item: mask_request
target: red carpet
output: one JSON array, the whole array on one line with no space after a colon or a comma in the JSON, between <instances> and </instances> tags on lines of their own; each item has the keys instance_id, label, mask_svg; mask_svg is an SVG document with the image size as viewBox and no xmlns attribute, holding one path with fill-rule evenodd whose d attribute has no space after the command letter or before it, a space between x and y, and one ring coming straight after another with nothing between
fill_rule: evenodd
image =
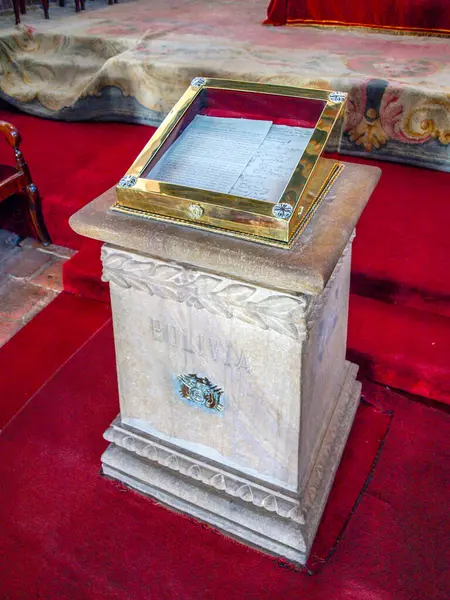
<instances>
[{"instance_id":1,"label":"red carpet","mask_svg":"<svg viewBox=\"0 0 450 600\"><path fill-rule=\"evenodd\" d=\"M361 406L338 475L315 548L320 560L339 531L325 531L328 523L341 529L379 451L366 489L329 561L314 576L288 568L285 564L228 539L213 531L98 476L99 458L106 444L100 436L117 412L117 395L111 327L105 325L32 399L0 436L2 496L0 553L5 557L0 578L2 598L135 599L229 600L247 598L262 600L292 599L375 600L445 600L449 583L446 565L450 529L444 496L450 472L448 444L450 416L369 384L364 395L379 408L366 404ZM394 410L392 421L385 411Z\"/></svg>"},{"instance_id":2,"label":"red carpet","mask_svg":"<svg viewBox=\"0 0 450 600\"><path fill-rule=\"evenodd\" d=\"M9 341L0 348L0 390L1 394L0 411L0 430L11 419L32 396L95 332L99 330L110 317L109 306L99 302L88 300L82 300L70 294L63 292L36 316Z\"/></svg>"},{"instance_id":3,"label":"red carpet","mask_svg":"<svg viewBox=\"0 0 450 600\"><path fill-rule=\"evenodd\" d=\"M43 598L96 599L277 600L445 600L448 596L448 559L450 526L445 502L450 470L449 451L450 415L370 383L364 383L365 402L359 409L308 565L315 575L293 570L283 563L245 547L98 476L100 454L106 446L102 434L118 410L115 365L108 306L106 288L100 282L99 243L82 240L67 225L69 215L117 181L152 133L150 128L115 124L65 124L4 112L0 116L17 124L25 139L24 152L44 198L44 212L55 243L83 249L65 265L64 280L67 290L0 350L0 428L0 485L2 490L0 556L0 598L7 600ZM349 340L349 351L370 378L438 401L449 402L450 290L446 272L449 174L378 162L385 173L359 224L353 261ZM0 144L0 163L8 151Z\"/></svg>"},{"instance_id":4,"label":"red carpet","mask_svg":"<svg viewBox=\"0 0 450 600\"><path fill-rule=\"evenodd\" d=\"M389 303L399 303L423 310L450 316L450 282L447 275L450 252L450 238L447 233L447 226L450 215L449 197L450 173L438 172L405 165L379 162L375 163L383 170L381 179L358 224L352 264L352 281L353 291L359 294L372 296ZM366 164L375 164L371 161L346 157L348 161Z\"/></svg>"},{"instance_id":5,"label":"red carpet","mask_svg":"<svg viewBox=\"0 0 450 600\"><path fill-rule=\"evenodd\" d=\"M82 297L101 301L106 303L110 303L109 284L101 281L102 269L100 256L101 248L101 242L94 240L85 239L82 249L68 261L63 264L63 279L64 289L68 292Z\"/></svg>"},{"instance_id":6,"label":"red carpet","mask_svg":"<svg viewBox=\"0 0 450 600\"><path fill-rule=\"evenodd\" d=\"M353 246L352 267L352 291L360 295L373 297L388 303L398 303L422 310L450 316L450 282L447 276L450 247L450 238L447 234L447 224L450 217L450 206L448 201L450 185L450 173L429 170L415 167L334 154L328 156L349 162L378 166L382 171L382 176L357 226L357 235Z\"/></svg>"},{"instance_id":7,"label":"red carpet","mask_svg":"<svg viewBox=\"0 0 450 600\"><path fill-rule=\"evenodd\" d=\"M341 535L345 529L346 523L352 516L352 511L358 501L371 474L371 469L376 466L375 460L382 447L391 419L391 411L381 409L363 400L356 414L355 421L344 452L335 481L326 506L308 562L308 568L313 571L318 569L330 557L337 547Z\"/></svg>"},{"instance_id":8,"label":"red carpet","mask_svg":"<svg viewBox=\"0 0 450 600\"><path fill-rule=\"evenodd\" d=\"M389 305L383 302L353 294L350 301L348 340L348 354L350 359L360 365L362 373L374 381L384 382L391 386L418 395L450 404L450 318L396 305Z\"/></svg>"}]
</instances>

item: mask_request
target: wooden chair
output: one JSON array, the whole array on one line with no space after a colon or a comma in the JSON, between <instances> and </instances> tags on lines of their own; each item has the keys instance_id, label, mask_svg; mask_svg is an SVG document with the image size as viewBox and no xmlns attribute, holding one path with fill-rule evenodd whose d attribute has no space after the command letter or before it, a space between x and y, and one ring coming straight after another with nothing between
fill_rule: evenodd
<instances>
[{"instance_id":1,"label":"wooden chair","mask_svg":"<svg viewBox=\"0 0 450 600\"><path fill-rule=\"evenodd\" d=\"M43 245L49 245L51 241L43 219L41 204L41 199L36 185L33 183L28 166L19 147L21 142L21 137L17 129L9 123L0 120L0 131L4 136L6 140L14 150L16 167L5 165L0 165L0 203L14 194L24 192L27 197L27 204L31 222L37 237Z\"/></svg>"}]
</instances>

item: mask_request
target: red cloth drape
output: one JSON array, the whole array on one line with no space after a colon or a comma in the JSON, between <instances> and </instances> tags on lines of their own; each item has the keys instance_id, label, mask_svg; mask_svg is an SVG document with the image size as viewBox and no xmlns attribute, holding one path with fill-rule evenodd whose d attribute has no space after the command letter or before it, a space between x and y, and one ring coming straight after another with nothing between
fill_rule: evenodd
<instances>
[{"instance_id":1,"label":"red cloth drape","mask_svg":"<svg viewBox=\"0 0 450 600\"><path fill-rule=\"evenodd\" d=\"M339 0L271 0L268 9L268 18L266 23L277 25L293 23L332 25L349 25L424 31L440 31L450 33L450 0L347 0L343 2Z\"/></svg>"}]
</instances>

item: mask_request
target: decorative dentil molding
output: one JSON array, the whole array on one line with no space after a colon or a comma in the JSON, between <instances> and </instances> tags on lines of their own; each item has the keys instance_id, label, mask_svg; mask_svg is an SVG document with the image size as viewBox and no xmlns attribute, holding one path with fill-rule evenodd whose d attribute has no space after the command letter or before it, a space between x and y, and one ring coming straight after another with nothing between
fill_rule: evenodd
<instances>
[{"instance_id":1,"label":"decorative dentil molding","mask_svg":"<svg viewBox=\"0 0 450 600\"><path fill-rule=\"evenodd\" d=\"M117 418L104 435L105 439L121 448L146 460L196 481L198 485L216 489L217 493L240 499L268 512L300 525L305 544L303 551L311 545L327 496L327 488L331 487L333 480L358 403L360 392L360 384L356 383L357 365L346 362L347 373L334 411L310 476L299 498L293 498L274 490L187 455L163 444L149 439L130 429Z\"/></svg>"},{"instance_id":2,"label":"decorative dentil molding","mask_svg":"<svg viewBox=\"0 0 450 600\"><path fill-rule=\"evenodd\" d=\"M102 249L103 275L102 279L123 288L131 288L163 298L169 299L228 318L237 318L261 329L274 331L298 341L303 340L307 334L304 316L307 303L306 296L293 296L238 282L218 276L187 268L179 264L141 256L104 245Z\"/></svg>"},{"instance_id":3,"label":"decorative dentil molding","mask_svg":"<svg viewBox=\"0 0 450 600\"><path fill-rule=\"evenodd\" d=\"M303 525L305 522L299 501L240 477L168 448L156 442L151 441L127 429L119 421L115 421L103 435L106 440L120 447L145 459L177 472L196 481L201 485L215 488L219 492L223 493L250 503L269 512L275 513L279 516Z\"/></svg>"}]
</instances>

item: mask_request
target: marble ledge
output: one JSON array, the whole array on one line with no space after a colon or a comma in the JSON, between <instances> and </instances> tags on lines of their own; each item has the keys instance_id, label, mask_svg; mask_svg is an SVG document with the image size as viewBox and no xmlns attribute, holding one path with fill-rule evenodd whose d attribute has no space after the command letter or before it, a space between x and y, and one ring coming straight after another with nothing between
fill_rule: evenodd
<instances>
[{"instance_id":1,"label":"marble ledge","mask_svg":"<svg viewBox=\"0 0 450 600\"><path fill-rule=\"evenodd\" d=\"M321 206L295 244L292 249L281 249L219 234L114 212L110 210L116 199L114 187L110 189L76 213L70 218L70 225L77 233L125 249L164 260L175 261L223 276L265 286L270 282L271 288L290 293L320 294L324 289L354 230L355 226L381 175L381 169L371 166L343 163L346 168L331 188Z\"/></svg>"}]
</instances>

